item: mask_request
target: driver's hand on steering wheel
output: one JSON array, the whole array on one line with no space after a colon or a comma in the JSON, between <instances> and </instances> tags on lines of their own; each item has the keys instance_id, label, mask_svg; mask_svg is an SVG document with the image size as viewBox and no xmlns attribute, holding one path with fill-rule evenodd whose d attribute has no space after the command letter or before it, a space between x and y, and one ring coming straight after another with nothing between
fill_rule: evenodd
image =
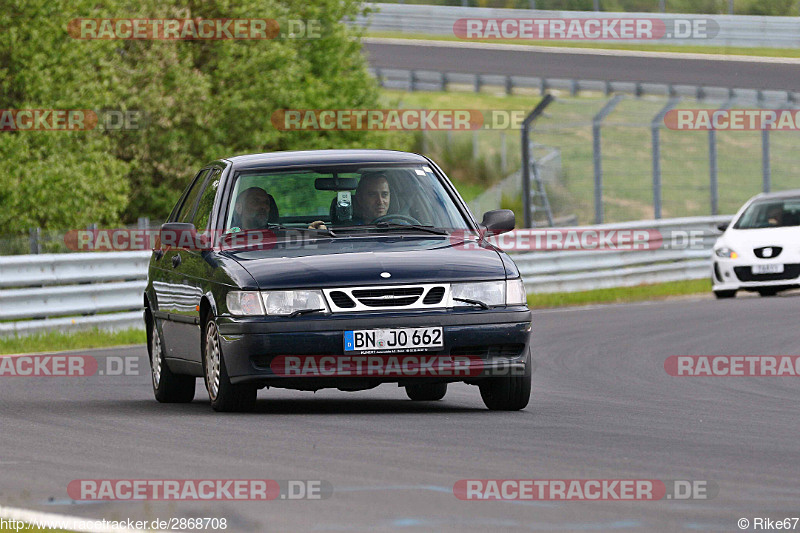
<instances>
[{"instance_id":1,"label":"driver's hand on steering wheel","mask_svg":"<svg viewBox=\"0 0 800 533\"><path fill-rule=\"evenodd\" d=\"M319 220L311 223L308 227L308 229L327 229L327 228L323 221Z\"/></svg>"}]
</instances>

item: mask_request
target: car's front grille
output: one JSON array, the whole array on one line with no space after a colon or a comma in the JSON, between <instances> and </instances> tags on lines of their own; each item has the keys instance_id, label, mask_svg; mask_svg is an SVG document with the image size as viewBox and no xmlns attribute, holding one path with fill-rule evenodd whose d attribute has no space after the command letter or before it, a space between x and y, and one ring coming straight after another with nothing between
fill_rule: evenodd
<instances>
[{"instance_id":1,"label":"car's front grille","mask_svg":"<svg viewBox=\"0 0 800 533\"><path fill-rule=\"evenodd\" d=\"M356 307L356 303L345 293L341 291L332 291L330 295L332 302L338 307L345 309L350 309Z\"/></svg>"},{"instance_id":2,"label":"car's front grille","mask_svg":"<svg viewBox=\"0 0 800 533\"><path fill-rule=\"evenodd\" d=\"M450 284L440 284L426 284L399 286L374 286L345 288L323 289L333 312L371 311L400 309L404 310L436 308L446 307L449 297Z\"/></svg>"},{"instance_id":3,"label":"car's front grille","mask_svg":"<svg viewBox=\"0 0 800 533\"><path fill-rule=\"evenodd\" d=\"M768 281L791 280L800 276L800 264L786 264L784 267L784 272L773 274L753 274L751 266L742 266L734 267L734 271L738 279L743 282L760 281Z\"/></svg>"},{"instance_id":4,"label":"car's front grille","mask_svg":"<svg viewBox=\"0 0 800 533\"><path fill-rule=\"evenodd\" d=\"M783 249L782 247L774 246L767 246L767 247L754 248L754 254L759 258L765 258L769 259L778 257L781 253Z\"/></svg>"},{"instance_id":5,"label":"car's front grille","mask_svg":"<svg viewBox=\"0 0 800 533\"><path fill-rule=\"evenodd\" d=\"M441 302L445 292L445 288L440 286L431 289L424 298L423 303L427 305L433 305L437 304Z\"/></svg>"},{"instance_id":6,"label":"car's front grille","mask_svg":"<svg viewBox=\"0 0 800 533\"><path fill-rule=\"evenodd\" d=\"M419 299L423 292L423 288L419 287L396 287L398 288L370 289L353 290L352 295L362 304L369 307L385 307L408 306L413 304Z\"/></svg>"}]
</instances>

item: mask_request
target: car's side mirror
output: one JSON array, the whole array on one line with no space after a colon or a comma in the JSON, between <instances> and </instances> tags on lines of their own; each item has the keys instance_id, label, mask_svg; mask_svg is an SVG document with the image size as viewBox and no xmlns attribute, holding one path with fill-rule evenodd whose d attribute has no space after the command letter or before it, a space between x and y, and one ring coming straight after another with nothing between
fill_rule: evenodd
<instances>
[{"instance_id":1,"label":"car's side mirror","mask_svg":"<svg viewBox=\"0 0 800 533\"><path fill-rule=\"evenodd\" d=\"M161 225L160 236L161 247L182 248L193 250L205 250L210 248L210 243L208 237L204 234L198 235L194 224L188 223L171 222Z\"/></svg>"},{"instance_id":2,"label":"car's side mirror","mask_svg":"<svg viewBox=\"0 0 800 533\"><path fill-rule=\"evenodd\" d=\"M515 216L513 211L506 209L487 211L483 216L483 219L481 225L486 228L488 235L498 235L513 230L515 226Z\"/></svg>"},{"instance_id":3,"label":"car's side mirror","mask_svg":"<svg viewBox=\"0 0 800 533\"><path fill-rule=\"evenodd\" d=\"M720 231L724 232L729 227L729 223L722 223L717 226L717 227Z\"/></svg>"}]
</instances>

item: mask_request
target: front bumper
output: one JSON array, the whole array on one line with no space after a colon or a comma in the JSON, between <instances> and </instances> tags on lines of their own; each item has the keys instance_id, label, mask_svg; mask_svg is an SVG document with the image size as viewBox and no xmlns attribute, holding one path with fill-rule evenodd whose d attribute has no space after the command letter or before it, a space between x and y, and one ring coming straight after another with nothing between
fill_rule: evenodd
<instances>
[{"instance_id":1,"label":"front bumper","mask_svg":"<svg viewBox=\"0 0 800 533\"><path fill-rule=\"evenodd\" d=\"M752 275L752 268L753 264L768 264L763 260L753 260L714 258L711 273L714 291L737 290L754 290L767 287L791 287L800 286L800 263L784 263L784 272L780 274ZM771 260L770 263L780 263L780 261Z\"/></svg>"},{"instance_id":2,"label":"front bumper","mask_svg":"<svg viewBox=\"0 0 800 533\"><path fill-rule=\"evenodd\" d=\"M478 379L474 376L447 379L443 378L367 377L312 377L290 378L274 373L270 366L274 358L283 355L344 356L344 331L369 329L442 326L444 347L437 351L425 351L425 355L481 358L485 376L495 372L510 371L515 373L531 371L528 367L531 329L531 312L524 306L486 310L433 310L409 312L344 313L324 316L303 316L292 319L277 317L242 318L220 317L218 322L226 368L232 384L248 383L309 390L330 387L359 389L371 387L381 383L396 382L403 384L425 381L468 381Z\"/></svg>"}]
</instances>

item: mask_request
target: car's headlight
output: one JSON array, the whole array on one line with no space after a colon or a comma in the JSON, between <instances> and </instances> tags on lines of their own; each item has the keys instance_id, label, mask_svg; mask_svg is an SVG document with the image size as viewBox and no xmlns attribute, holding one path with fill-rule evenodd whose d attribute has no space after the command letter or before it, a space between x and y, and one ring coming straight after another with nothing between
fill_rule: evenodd
<instances>
[{"instance_id":1,"label":"car's headlight","mask_svg":"<svg viewBox=\"0 0 800 533\"><path fill-rule=\"evenodd\" d=\"M722 247L715 250L715 255L721 258L738 259L738 254L734 251L727 247Z\"/></svg>"},{"instance_id":2,"label":"car's headlight","mask_svg":"<svg viewBox=\"0 0 800 533\"><path fill-rule=\"evenodd\" d=\"M297 311L315 309L319 309L327 313L329 309L321 290L289 290L287 291L263 291L262 294L267 315L289 315Z\"/></svg>"},{"instance_id":3,"label":"car's headlight","mask_svg":"<svg viewBox=\"0 0 800 533\"><path fill-rule=\"evenodd\" d=\"M524 283L521 277L517 279L509 280L506 281L506 305L523 305L527 304L527 298Z\"/></svg>"},{"instance_id":4,"label":"car's headlight","mask_svg":"<svg viewBox=\"0 0 800 533\"><path fill-rule=\"evenodd\" d=\"M256 291L232 291L227 294L226 301L229 312L233 315L238 316L246 316L263 315L265 314L262 300L261 293Z\"/></svg>"},{"instance_id":5,"label":"car's headlight","mask_svg":"<svg viewBox=\"0 0 800 533\"><path fill-rule=\"evenodd\" d=\"M505 281L493 281L489 282L457 283L451 284L451 297L454 301L454 305L471 305L464 302L455 300L458 298L479 301L487 305L492 306L505 305L506 299L505 295L506 289Z\"/></svg>"}]
</instances>

